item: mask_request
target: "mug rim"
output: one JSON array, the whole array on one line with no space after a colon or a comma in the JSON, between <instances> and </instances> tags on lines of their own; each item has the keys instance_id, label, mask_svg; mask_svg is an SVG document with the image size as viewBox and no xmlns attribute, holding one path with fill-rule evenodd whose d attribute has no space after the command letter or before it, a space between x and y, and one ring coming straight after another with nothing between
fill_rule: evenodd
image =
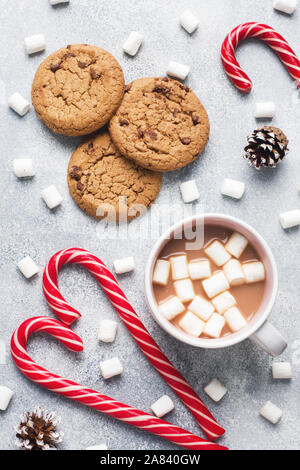
<instances>
[{"instance_id":1,"label":"mug rim","mask_svg":"<svg viewBox=\"0 0 300 470\"><path fill-rule=\"evenodd\" d=\"M275 300L278 288L278 272L274 256L268 244L260 234L251 226L247 223L233 216L225 214L209 212L198 215L194 215L181 220L173 225L161 235L152 248L148 257L145 268L145 276L144 280L145 294L148 306L155 321L168 333L180 341L193 346L208 349L217 349L227 347L239 343L253 335L264 323L270 314ZM269 301L265 307L263 314L258 317L256 321L240 331L223 337L222 342L217 342L218 340L207 338L196 338L188 335L175 326L163 316L159 311L157 303L153 293L152 284L152 273L155 261L156 261L165 241L170 239L170 235L185 225L191 223L204 219L204 225L209 218L216 218L225 221L230 221L238 227L241 227L250 232L261 245L270 263L273 279Z\"/></svg>"}]
</instances>

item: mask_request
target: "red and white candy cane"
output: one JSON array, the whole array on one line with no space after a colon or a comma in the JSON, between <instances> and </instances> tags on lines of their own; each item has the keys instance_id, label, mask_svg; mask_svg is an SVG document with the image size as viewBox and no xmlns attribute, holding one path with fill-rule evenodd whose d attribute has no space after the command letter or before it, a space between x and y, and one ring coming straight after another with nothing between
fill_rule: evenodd
<instances>
[{"instance_id":1,"label":"red and white candy cane","mask_svg":"<svg viewBox=\"0 0 300 470\"><path fill-rule=\"evenodd\" d=\"M56 320L48 317L34 317L24 321L17 329L14 333L11 340L11 350L13 358L17 366L26 377L47 389L88 406L111 416L117 419L164 438L174 443L187 449L200 450L226 450L226 448L200 438L176 426L137 409L131 407L85 387L67 379L52 373L40 366L30 358L26 350L27 342L28 338L35 332L46 332L56 338L69 349L76 352L83 350L83 346L81 338L68 327Z\"/></svg>"},{"instance_id":2,"label":"red and white candy cane","mask_svg":"<svg viewBox=\"0 0 300 470\"><path fill-rule=\"evenodd\" d=\"M285 39L271 27L267 25L254 22L249 22L240 25L233 29L226 37L222 45L221 54L223 66L227 74L237 88L244 93L250 93L252 87L252 83L250 79L247 75L241 68L235 57L235 49L240 42L247 38L254 38L263 40L272 48L283 63L294 80L300 83L300 61Z\"/></svg>"},{"instance_id":3,"label":"red and white candy cane","mask_svg":"<svg viewBox=\"0 0 300 470\"><path fill-rule=\"evenodd\" d=\"M72 263L78 264L88 269L98 281L105 292L124 323L143 352L152 364L192 413L199 424L209 439L213 440L222 435L225 431L216 421L204 404L185 379L174 367L162 352L142 323L123 292L115 278L105 264L95 256L87 251L79 248L71 248L60 251L52 257L45 268L43 278L43 287L45 296L50 307L65 324L69 325L75 320L81 317L80 313L76 310L64 299L59 290L57 281L59 271L65 264Z\"/></svg>"}]
</instances>

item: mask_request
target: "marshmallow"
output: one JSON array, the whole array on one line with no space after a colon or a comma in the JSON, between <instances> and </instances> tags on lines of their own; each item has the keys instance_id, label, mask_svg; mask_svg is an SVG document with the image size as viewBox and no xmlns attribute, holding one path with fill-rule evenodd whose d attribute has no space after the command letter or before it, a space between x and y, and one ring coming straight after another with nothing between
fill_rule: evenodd
<instances>
[{"instance_id":1,"label":"marshmallow","mask_svg":"<svg viewBox=\"0 0 300 470\"><path fill-rule=\"evenodd\" d=\"M53 209L60 205L62 203L63 199L56 187L53 185L51 185L45 189L40 193L42 197L49 209Z\"/></svg>"},{"instance_id":2,"label":"marshmallow","mask_svg":"<svg viewBox=\"0 0 300 470\"><path fill-rule=\"evenodd\" d=\"M170 76L183 80L186 78L190 71L190 67L180 63L173 61L169 61L168 65L167 74Z\"/></svg>"},{"instance_id":3,"label":"marshmallow","mask_svg":"<svg viewBox=\"0 0 300 470\"><path fill-rule=\"evenodd\" d=\"M199 24L199 22L196 16L189 10L185 10L180 16L179 20L181 25L187 32L191 34L192 33L196 30Z\"/></svg>"},{"instance_id":4,"label":"marshmallow","mask_svg":"<svg viewBox=\"0 0 300 470\"><path fill-rule=\"evenodd\" d=\"M171 257L170 259L171 265L172 278L173 280L177 280L187 278L189 274L188 271L187 259L186 255L182 255L182 256Z\"/></svg>"},{"instance_id":5,"label":"marshmallow","mask_svg":"<svg viewBox=\"0 0 300 470\"><path fill-rule=\"evenodd\" d=\"M292 378L292 367L290 362L273 362L272 365L272 374L274 379L288 379Z\"/></svg>"},{"instance_id":6,"label":"marshmallow","mask_svg":"<svg viewBox=\"0 0 300 470\"><path fill-rule=\"evenodd\" d=\"M56 5L62 3L69 3L69 0L50 0L50 4L52 5Z\"/></svg>"},{"instance_id":7,"label":"marshmallow","mask_svg":"<svg viewBox=\"0 0 300 470\"><path fill-rule=\"evenodd\" d=\"M296 10L298 2L298 0L275 0L273 3L273 8L279 11L283 12L287 14L292 14Z\"/></svg>"},{"instance_id":8,"label":"marshmallow","mask_svg":"<svg viewBox=\"0 0 300 470\"><path fill-rule=\"evenodd\" d=\"M151 406L152 411L156 416L160 418L174 409L174 404L170 397L166 395L164 395L154 403Z\"/></svg>"},{"instance_id":9,"label":"marshmallow","mask_svg":"<svg viewBox=\"0 0 300 470\"><path fill-rule=\"evenodd\" d=\"M17 263L17 265L20 271L21 271L25 278L29 279L30 278L39 272L39 268L35 262L28 255L21 260Z\"/></svg>"},{"instance_id":10,"label":"marshmallow","mask_svg":"<svg viewBox=\"0 0 300 470\"><path fill-rule=\"evenodd\" d=\"M237 258L239 258L247 246L248 245L248 241L246 237L237 232L234 232L229 239L225 246L226 250L232 255Z\"/></svg>"},{"instance_id":11,"label":"marshmallow","mask_svg":"<svg viewBox=\"0 0 300 470\"><path fill-rule=\"evenodd\" d=\"M179 298L175 296L172 296L172 297L165 301L159 304L159 310L160 312L166 319L171 320L181 313L185 310L185 308L183 304Z\"/></svg>"},{"instance_id":12,"label":"marshmallow","mask_svg":"<svg viewBox=\"0 0 300 470\"><path fill-rule=\"evenodd\" d=\"M88 450L95 451L108 450L108 448L106 444L104 443L102 443L100 444L88 447L85 449Z\"/></svg>"},{"instance_id":13,"label":"marshmallow","mask_svg":"<svg viewBox=\"0 0 300 470\"><path fill-rule=\"evenodd\" d=\"M25 159L14 159L13 162L13 167L15 175L19 178L30 177L34 176L35 175L35 171L33 167L33 162L31 158L27 159L23 158Z\"/></svg>"},{"instance_id":14,"label":"marshmallow","mask_svg":"<svg viewBox=\"0 0 300 470\"><path fill-rule=\"evenodd\" d=\"M238 331L242 328L247 325L247 322L237 307L232 307L224 313L224 317L231 331L234 332Z\"/></svg>"},{"instance_id":15,"label":"marshmallow","mask_svg":"<svg viewBox=\"0 0 300 470\"><path fill-rule=\"evenodd\" d=\"M199 197L199 193L195 180L190 180L185 182L180 185L180 189L182 197L184 203L189 203L194 201L198 199Z\"/></svg>"},{"instance_id":16,"label":"marshmallow","mask_svg":"<svg viewBox=\"0 0 300 470\"><path fill-rule=\"evenodd\" d=\"M218 403L224 396L227 392L228 391L224 385L217 379L213 378L204 389L205 393L213 400Z\"/></svg>"},{"instance_id":17,"label":"marshmallow","mask_svg":"<svg viewBox=\"0 0 300 470\"><path fill-rule=\"evenodd\" d=\"M282 410L270 401L267 401L262 407L260 410L260 413L262 416L273 424L276 424L280 419L282 415Z\"/></svg>"},{"instance_id":18,"label":"marshmallow","mask_svg":"<svg viewBox=\"0 0 300 470\"><path fill-rule=\"evenodd\" d=\"M242 267L241 263L236 259L232 259L223 266L223 270L228 280L230 285L233 286L241 285L245 283L245 276Z\"/></svg>"},{"instance_id":19,"label":"marshmallow","mask_svg":"<svg viewBox=\"0 0 300 470\"><path fill-rule=\"evenodd\" d=\"M107 319L105 319L100 321L99 329L98 334L98 339L103 342L108 343L113 342L115 339L117 331L117 323L114 321Z\"/></svg>"},{"instance_id":20,"label":"marshmallow","mask_svg":"<svg viewBox=\"0 0 300 470\"><path fill-rule=\"evenodd\" d=\"M230 179L224 179L222 185L221 192L223 195L237 199L241 199L244 193L245 189L245 184L242 182L236 180Z\"/></svg>"},{"instance_id":21,"label":"marshmallow","mask_svg":"<svg viewBox=\"0 0 300 470\"><path fill-rule=\"evenodd\" d=\"M300 210L297 209L286 212L280 214L279 219L283 229L287 229L295 226L300 225Z\"/></svg>"},{"instance_id":22,"label":"marshmallow","mask_svg":"<svg viewBox=\"0 0 300 470\"><path fill-rule=\"evenodd\" d=\"M183 317L178 323L179 327L184 331L190 335L192 336L199 337L204 329L205 323L193 313L189 311L187 311L185 315Z\"/></svg>"},{"instance_id":23,"label":"marshmallow","mask_svg":"<svg viewBox=\"0 0 300 470\"><path fill-rule=\"evenodd\" d=\"M133 257L132 256L124 258L115 260L114 260L113 264L115 272L118 274L121 274L133 271L135 268L135 262Z\"/></svg>"},{"instance_id":24,"label":"marshmallow","mask_svg":"<svg viewBox=\"0 0 300 470\"><path fill-rule=\"evenodd\" d=\"M108 379L114 376L121 374L123 371L123 367L118 357L113 357L113 358L100 362L100 367L101 373L104 379Z\"/></svg>"},{"instance_id":25,"label":"marshmallow","mask_svg":"<svg viewBox=\"0 0 300 470\"><path fill-rule=\"evenodd\" d=\"M166 260L160 259L158 259L155 266L153 276L153 283L159 285L166 286L168 283L170 272L170 262Z\"/></svg>"},{"instance_id":26,"label":"marshmallow","mask_svg":"<svg viewBox=\"0 0 300 470\"><path fill-rule=\"evenodd\" d=\"M193 261L189 263L188 268L191 280L195 280L204 279L209 277L211 276L211 272L210 263L208 260L200 260L198 261Z\"/></svg>"},{"instance_id":27,"label":"marshmallow","mask_svg":"<svg viewBox=\"0 0 300 470\"><path fill-rule=\"evenodd\" d=\"M30 107L30 103L18 93L17 92L15 93L9 97L8 102L9 107L15 111L15 112L21 116L23 116L28 112Z\"/></svg>"},{"instance_id":28,"label":"marshmallow","mask_svg":"<svg viewBox=\"0 0 300 470\"><path fill-rule=\"evenodd\" d=\"M221 334L221 332L225 324L225 320L224 320L223 316L220 315L216 313L213 313L213 314L209 319L206 324L203 331L204 334L213 338L218 338Z\"/></svg>"},{"instance_id":29,"label":"marshmallow","mask_svg":"<svg viewBox=\"0 0 300 470\"><path fill-rule=\"evenodd\" d=\"M249 263L244 263L242 266L245 275L246 283L248 284L258 282L265 280L265 271L264 266L262 262L247 262Z\"/></svg>"},{"instance_id":30,"label":"marshmallow","mask_svg":"<svg viewBox=\"0 0 300 470\"><path fill-rule=\"evenodd\" d=\"M182 279L184 280L179 280L174 282L174 286L175 292L179 299L184 303L189 301L193 299L195 295L193 284L191 280L189 279Z\"/></svg>"},{"instance_id":31,"label":"marshmallow","mask_svg":"<svg viewBox=\"0 0 300 470\"><path fill-rule=\"evenodd\" d=\"M211 277L201 282L205 291L209 298L215 297L217 295L222 292L229 289L229 284L227 279L225 275L222 271L218 271L220 272L217 272Z\"/></svg>"},{"instance_id":32,"label":"marshmallow","mask_svg":"<svg viewBox=\"0 0 300 470\"><path fill-rule=\"evenodd\" d=\"M227 291L220 294L212 300L212 302L218 312L218 313L222 314L227 310L235 305L236 305L236 301L232 294Z\"/></svg>"},{"instance_id":33,"label":"marshmallow","mask_svg":"<svg viewBox=\"0 0 300 470\"><path fill-rule=\"evenodd\" d=\"M208 301L205 299L199 296L195 296L192 302L189 304L188 309L199 317L201 320L206 321L208 320L214 311L214 308L210 301Z\"/></svg>"},{"instance_id":34,"label":"marshmallow","mask_svg":"<svg viewBox=\"0 0 300 470\"><path fill-rule=\"evenodd\" d=\"M226 250L223 245L220 241L217 240L212 243L204 250L205 252L209 257L217 266L221 266L228 262L230 260L231 256Z\"/></svg>"},{"instance_id":35,"label":"marshmallow","mask_svg":"<svg viewBox=\"0 0 300 470\"><path fill-rule=\"evenodd\" d=\"M132 31L126 40L123 44L123 50L128 54L132 56L136 55L142 43L144 36L138 32Z\"/></svg>"},{"instance_id":36,"label":"marshmallow","mask_svg":"<svg viewBox=\"0 0 300 470\"><path fill-rule=\"evenodd\" d=\"M255 103L255 108L254 112L255 118L273 118L276 110L274 102L259 102Z\"/></svg>"},{"instance_id":37,"label":"marshmallow","mask_svg":"<svg viewBox=\"0 0 300 470\"><path fill-rule=\"evenodd\" d=\"M46 48L45 38L43 34L39 34L28 37L27 36L24 40L26 49L28 54L33 54L42 51Z\"/></svg>"},{"instance_id":38,"label":"marshmallow","mask_svg":"<svg viewBox=\"0 0 300 470\"><path fill-rule=\"evenodd\" d=\"M10 402L14 392L12 390L5 386L1 386L0 384L0 410L5 411L7 408Z\"/></svg>"}]
</instances>

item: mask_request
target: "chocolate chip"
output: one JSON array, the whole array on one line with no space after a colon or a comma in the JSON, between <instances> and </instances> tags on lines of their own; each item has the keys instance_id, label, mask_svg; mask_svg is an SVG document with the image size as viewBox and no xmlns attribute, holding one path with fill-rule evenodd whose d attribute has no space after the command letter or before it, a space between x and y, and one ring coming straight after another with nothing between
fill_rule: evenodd
<instances>
[{"instance_id":1,"label":"chocolate chip","mask_svg":"<svg viewBox=\"0 0 300 470\"><path fill-rule=\"evenodd\" d=\"M183 137L185 138L180 138L181 141L183 145L189 145L191 143L191 139L188 137Z\"/></svg>"},{"instance_id":2,"label":"chocolate chip","mask_svg":"<svg viewBox=\"0 0 300 470\"><path fill-rule=\"evenodd\" d=\"M131 85L126 85L124 89L125 94L126 93L130 91L131 87Z\"/></svg>"},{"instance_id":3,"label":"chocolate chip","mask_svg":"<svg viewBox=\"0 0 300 470\"><path fill-rule=\"evenodd\" d=\"M175 118L180 111L178 108L174 108L173 112L172 113Z\"/></svg>"},{"instance_id":4,"label":"chocolate chip","mask_svg":"<svg viewBox=\"0 0 300 470\"><path fill-rule=\"evenodd\" d=\"M71 169L70 174L69 172L70 177L78 181L80 180L81 176L81 167L75 166L74 165Z\"/></svg>"},{"instance_id":5,"label":"chocolate chip","mask_svg":"<svg viewBox=\"0 0 300 470\"><path fill-rule=\"evenodd\" d=\"M184 91L188 92L190 91L189 87L183 84L181 84L179 85L180 89L186 90Z\"/></svg>"},{"instance_id":6,"label":"chocolate chip","mask_svg":"<svg viewBox=\"0 0 300 470\"><path fill-rule=\"evenodd\" d=\"M125 119L123 119L119 122L120 126L128 126L129 125L129 121Z\"/></svg>"},{"instance_id":7,"label":"chocolate chip","mask_svg":"<svg viewBox=\"0 0 300 470\"><path fill-rule=\"evenodd\" d=\"M170 88L166 86L162 85L157 85L152 91L157 93L161 93L166 94L170 92Z\"/></svg>"},{"instance_id":8,"label":"chocolate chip","mask_svg":"<svg viewBox=\"0 0 300 470\"><path fill-rule=\"evenodd\" d=\"M61 64L51 64L50 66L50 70L54 73L61 68Z\"/></svg>"},{"instance_id":9,"label":"chocolate chip","mask_svg":"<svg viewBox=\"0 0 300 470\"><path fill-rule=\"evenodd\" d=\"M139 138L143 138L144 137L144 133L140 127L139 129L138 127L137 132Z\"/></svg>"},{"instance_id":10,"label":"chocolate chip","mask_svg":"<svg viewBox=\"0 0 300 470\"><path fill-rule=\"evenodd\" d=\"M75 54L71 53L66 53L63 57L64 61L65 60L70 57L75 57Z\"/></svg>"},{"instance_id":11,"label":"chocolate chip","mask_svg":"<svg viewBox=\"0 0 300 470\"><path fill-rule=\"evenodd\" d=\"M164 77L163 76L162 81L167 82L169 81L169 78L168 77Z\"/></svg>"},{"instance_id":12,"label":"chocolate chip","mask_svg":"<svg viewBox=\"0 0 300 470\"><path fill-rule=\"evenodd\" d=\"M84 62L78 61L77 62L79 67L82 69L86 68L88 64Z\"/></svg>"},{"instance_id":13,"label":"chocolate chip","mask_svg":"<svg viewBox=\"0 0 300 470\"><path fill-rule=\"evenodd\" d=\"M199 118L200 120L199 115L193 115L192 118L193 124L195 125L199 123Z\"/></svg>"},{"instance_id":14,"label":"chocolate chip","mask_svg":"<svg viewBox=\"0 0 300 470\"><path fill-rule=\"evenodd\" d=\"M153 140L157 140L157 135L152 129L148 129L150 130L145 131L145 135L146 134Z\"/></svg>"},{"instance_id":15,"label":"chocolate chip","mask_svg":"<svg viewBox=\"0 0 300 470\"><path fill-rule=\"evenodd\" d=\"M88 149L94 148L93 147L93 142L90 142L88 145Z\"/></svg>"},{"instance_id":16,"label":"chocolate chip","mask_svg":"<svg viewBox=\"0 0 300 470\"><path fill-rule=\"evenodd\" d=\"M78 182L77 184L77 188L80 192L81 191L84 189L84 185L80 182Z\"/></svg>"},{"instance_id":17,"label":"chocolate chip","mask_svg":"<svg viewBox=\"0 0 300 470\"><path fill-rule=\"evenodd\" d=\"M100 78L101 74L98 72L93 68L91 68L90 71L91 78L95 80Z\"/></svg>"},{"instance_id":18,"label":"chocolate chip","mask_svg":"<svg viewBox=\"0 0 300 470\"><path fill-rule=\"evenodd\" d=\"M71 45L67 45L66 48L69 49L71 48Z\"/></svg>"}]
</instances>

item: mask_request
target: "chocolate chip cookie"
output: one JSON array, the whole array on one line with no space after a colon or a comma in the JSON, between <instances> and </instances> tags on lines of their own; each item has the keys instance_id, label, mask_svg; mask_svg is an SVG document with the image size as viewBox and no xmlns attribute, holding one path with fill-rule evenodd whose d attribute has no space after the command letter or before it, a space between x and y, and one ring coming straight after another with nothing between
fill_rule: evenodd
<instances>
[{"instance_id":1,"label":"chocolate chip cookie","mask_svg":"<svg viewBox=\"0 0 300 470\"><path fill-rule=\"evenodd\" d=\"M68 183L70 194L81 209L88 214L99 219L105 217L118 221L126 216L128 220L132 219L145 212L159 194L161 183L161 174L141 168L131 161L122 156L113 143L108 132L104 131L97 136L86 141L75 150L71 157L68 168Z\"/></svg>"},{"instance_id":2,"label":"chocolate chip cookie","mask_svg":"<svg viewBox=\"0 0 300 470\"><path fill-rule=\"evenodd\" d=\"M142 167L158 171L169 171L178 169L190 163L200 155L208 141L209 133L209 121L206 111L197 96L185 85L167 77L162 78L147 78L139 79L126 86L123 100L119 108L110 121L109 130L115 144L123 155L134 161Z\"/></svg>"},{"instance_id":3,"label":"chocolate chip cookie","mask_svg":"<svg viewBox=\"0 0 300 470\"><path fill-rule=\"evenodd\" d=\"M79 44L68 46L53 53L42 62L35 75L32 88L32 101L38 116L50 129L57 133L72 136L88 134L102 127L111 117L121 102L124 92L124 77L120 65L112 55L99 47Z\"/></svg>"}]
</instances>

